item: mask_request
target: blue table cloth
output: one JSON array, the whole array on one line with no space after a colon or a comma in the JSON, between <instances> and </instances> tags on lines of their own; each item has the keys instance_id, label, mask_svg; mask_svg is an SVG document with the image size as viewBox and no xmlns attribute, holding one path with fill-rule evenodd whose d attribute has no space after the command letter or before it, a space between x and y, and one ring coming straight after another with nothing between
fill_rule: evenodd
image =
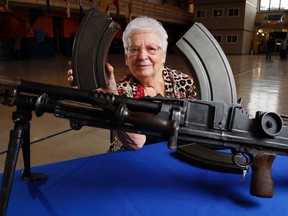
<instances>
[{"instance_id":1,"label":"blue table cloth","mask_svg":"<svg viewBox=\"0 0 288 216\"><path fill-rule=\"evenodd\" d=\"M138 151L125 151L93 156L35 167L31 168L33 172L43 172L47 173L47 179L41 181L29 182L21 180L21 170L16 170L7 212L8 216L20 215L39 216L53 215L66 216L78 215L129 216L193 216L197 215L206 216L230 215L237 216L256 215L275 216L288 214L288 169L287 157L277 156L273 166L273 176L275 187L275 195L272 199L254 197L249 194L251 172L247 174L245 183L241 183L241 175L215 172L198 168L176 158L174 152L168 149L165 142L147 146Z\"/></svg>"}]
</instances>

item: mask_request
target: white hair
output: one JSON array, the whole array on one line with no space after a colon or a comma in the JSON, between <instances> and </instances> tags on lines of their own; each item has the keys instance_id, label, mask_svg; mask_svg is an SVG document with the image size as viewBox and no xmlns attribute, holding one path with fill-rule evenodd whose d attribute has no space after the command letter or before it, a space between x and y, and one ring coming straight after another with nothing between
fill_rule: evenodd
<instances>
[{"instance_id":1,"label":"white hair","mask_svg":"<svg viewBox=\"0 0 288 216\"><path fill-rule=\"evenodd\" d=\"M154 19L145 16L141 16L141 17L136 18L129 22L123 33L123 35L122 39L125 51L125 53L127 52L127 48L131 45L131 38L134 33L140 33L153 32L159 37L160 41L160 45L165 54L167 52L168 40L168 36L166 31L164 28L161 23Z\"/></svg>"}]
</instances>

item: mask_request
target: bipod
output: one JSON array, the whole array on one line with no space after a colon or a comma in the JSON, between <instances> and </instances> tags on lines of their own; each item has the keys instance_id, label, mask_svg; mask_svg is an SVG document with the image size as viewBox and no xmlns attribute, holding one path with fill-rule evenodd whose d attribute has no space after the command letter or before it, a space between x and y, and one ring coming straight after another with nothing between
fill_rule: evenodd
<instances>
[{"instance_id":1,"label":"bipod","mask_svg":"<svg viewBox=\"0 0 288 216\"><path fill-rule=\"evenodd\" d=\"M40 180L44 179L46 177L45 173L31 173L30 156L30 121L32 118L32 106L30 110L29 106L31 106L31 100L26 98L22 96L23 98L19 99L24 103L18 103L16 111L12 115L12 119L14 123L14 129L10 131L10 137L3 176L2 183L0 198L0 215L5 216L7 209L11 191L16 166L20 148L22 146L23 157L24 165L24 169L22 175L22 179L31 181Z\"/></svg>"}]
</instances>

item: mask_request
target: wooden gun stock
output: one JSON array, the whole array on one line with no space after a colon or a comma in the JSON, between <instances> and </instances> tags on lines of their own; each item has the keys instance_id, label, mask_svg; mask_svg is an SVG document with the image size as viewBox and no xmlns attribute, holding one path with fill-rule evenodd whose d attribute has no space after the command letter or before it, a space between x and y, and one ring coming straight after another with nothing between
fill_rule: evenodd
<instances>
[{"instance_id":1,"label":"wooden gun stock","mask_svg":"<svg viewBox=\"0 0 288 216\"><path fill-rule=\"evenodd\" d=\"M251 195L265 198L272 198L274 194L274 185L272 177L272 170L271 172L272 165L276 156L277 155L267 154L263 154L258 156L253 160L252 167L252 173L250 189L250 193Z\"/></svg>"}]
</instances>

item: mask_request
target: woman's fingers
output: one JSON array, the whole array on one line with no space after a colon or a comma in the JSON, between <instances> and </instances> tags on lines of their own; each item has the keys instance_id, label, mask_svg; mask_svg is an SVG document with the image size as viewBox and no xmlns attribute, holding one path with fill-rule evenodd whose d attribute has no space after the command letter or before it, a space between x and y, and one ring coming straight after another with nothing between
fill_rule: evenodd
<instances>
[{"instance_id":1,"label":"woman's fingers","mask_svg":"<svg viewBox=\"0 0 288 216\"><path fill-rule=\"evenodd\" d=\"M73 70L71 69L69 69L67 73L69 75L67 76L72 76L73 74Z\"/></svg>"}]
</instances>

